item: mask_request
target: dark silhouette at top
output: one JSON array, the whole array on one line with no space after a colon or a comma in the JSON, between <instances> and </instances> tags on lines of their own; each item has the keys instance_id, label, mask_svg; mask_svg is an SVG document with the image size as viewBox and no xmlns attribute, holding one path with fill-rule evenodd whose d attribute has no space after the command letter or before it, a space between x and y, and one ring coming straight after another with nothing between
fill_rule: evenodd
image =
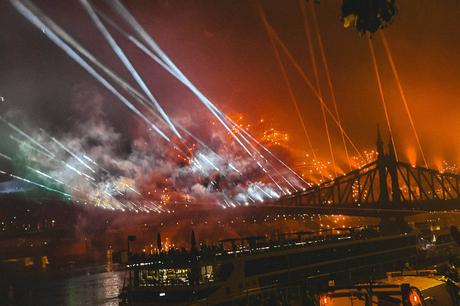
<instances>
[{"instance_id":1,"label":"dark silhouette at top","mask_svg":"<svg viewBox=\"0 0 460 306\"><path fill-rule=\"evenodd\" d=\"M362 34L371 33L375 33L377 30L382 29L391 24L397 13L396 0L343 0L341 15L345 27L355 26L358 32Z\"/></svg>"}]
</instances>

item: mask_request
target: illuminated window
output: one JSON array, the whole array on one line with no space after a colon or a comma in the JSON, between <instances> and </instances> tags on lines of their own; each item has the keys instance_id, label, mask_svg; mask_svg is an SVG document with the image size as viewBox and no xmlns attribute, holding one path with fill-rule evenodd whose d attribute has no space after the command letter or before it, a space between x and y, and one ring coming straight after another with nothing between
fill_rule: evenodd
<instances>
[{"instance_id":1,"label":"illuminated window","mask_svg":"<svg viewBox=\"0 0 460 306\"><path fill-rule=\"evenodd\" d=\"M211 265L207 265L205 266L201 266L201 275L200 273L201 279L200 277L201 283L213 282L214 280L214 273L213 266Z\"/></svg>"}]
</instances>

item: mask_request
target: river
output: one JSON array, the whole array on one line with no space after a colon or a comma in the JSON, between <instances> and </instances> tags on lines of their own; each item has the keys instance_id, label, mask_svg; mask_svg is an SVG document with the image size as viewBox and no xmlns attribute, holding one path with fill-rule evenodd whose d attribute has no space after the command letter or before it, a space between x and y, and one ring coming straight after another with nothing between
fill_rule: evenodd
<instances>
[{"instance_id":1,"label":"river","mask_svg":"<svg viewBox=\"0 0 460 306\"><path fill-rule=\"evenodd\" d=\"M113 271L103 266L92 266L70 271L66 271L57 273L51 272L22 272L10 277L2 273L1 280L2 285L0 305L31 305L29 306L44 305L48 306L57 305L61 306L94 305L105 305L107 306L118 305L118 295L123 285L123 271Z\"/></svg>"}]
</instances>

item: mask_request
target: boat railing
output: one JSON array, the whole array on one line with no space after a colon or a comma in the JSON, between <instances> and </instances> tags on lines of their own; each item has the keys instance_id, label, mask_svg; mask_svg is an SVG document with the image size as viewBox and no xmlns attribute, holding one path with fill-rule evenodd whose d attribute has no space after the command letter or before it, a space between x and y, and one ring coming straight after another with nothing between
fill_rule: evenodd
<instances>
[{"instance_id":1,"label":"boat railing","mask_svg":"<svg viewBox=\"0 0 460 306\"><path fill-rule=\"evenodd\" d=\"M221 260L238 256L245 256L255 254L264 253L276 250L281 250L323 245L340 242L346 240L353 241L374 238L382 235L381 233L373 227L364 227L357 229L342 228L319 232L309 235L300 235L296 237L297 232L289 235L297 238L269 239L271 238L259 239L256 243L247 240L251 238L235 239L231 239L225 240L226 244L230 244L230 247L225 247L225 243L220 243L217 245L208 245L202 244L198 250L190 251L183 249L171 249L151 255L143 254L133 254L130 259L130 264L126 267L130 268L169 267L177 267L190 266L196 263L212 263L217 260ZM236 241L242 241L237 245ZM243 242L248 241L248 243Z\"/></svg>"}]
</instances>

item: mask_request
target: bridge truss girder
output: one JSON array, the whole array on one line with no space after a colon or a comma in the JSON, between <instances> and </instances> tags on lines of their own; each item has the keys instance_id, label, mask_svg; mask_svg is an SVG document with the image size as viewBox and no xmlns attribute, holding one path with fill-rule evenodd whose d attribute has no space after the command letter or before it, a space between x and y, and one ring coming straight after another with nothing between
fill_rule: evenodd
<instances>
[{"instance_id":1,"label":"bridge truss girder","mask_svg":"<svg viewBox=\"0 0 460 306\"><path fill-rule=\"evenodd\" d=\"M402 206L409 209L419 206L424 203L429 202L460 200L460 174L444 173L436 170L418 166L413 166L408 163L397 161L387 156L382 156L377 160L333 180L312 187L304 191L282 198L279 204L293 206L321 206L325 207L344 206L357 208L362 207L398 207Z\"/></svg>"}]
</instances>

